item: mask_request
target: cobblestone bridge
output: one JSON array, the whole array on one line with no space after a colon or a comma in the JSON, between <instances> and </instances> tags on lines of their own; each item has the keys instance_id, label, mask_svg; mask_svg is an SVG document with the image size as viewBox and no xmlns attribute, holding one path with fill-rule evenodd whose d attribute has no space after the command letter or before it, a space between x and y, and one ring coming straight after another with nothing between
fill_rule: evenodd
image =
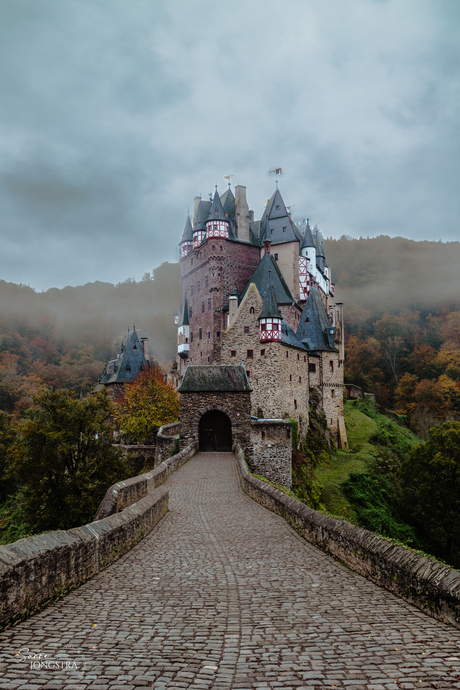
<instances>
[{"instance_id":1,"label":"cobblestone bridge","mask_svg":"<svg viewBox=\"0 0 460 690\"><path fill-rule=\"evenodd\" d=\"M170 513L135 549L77 591L1 636L1 688L24 690L80 689L105 690L144 688L239 688L356 688L374 690L405 688L460 688L460 631L434 620L357 575L306 543L282 520L248 498L239 488L233 454L199 454L169 478ZM49 656L26 659L29 654Z\"/></svg>"}]
</instances>

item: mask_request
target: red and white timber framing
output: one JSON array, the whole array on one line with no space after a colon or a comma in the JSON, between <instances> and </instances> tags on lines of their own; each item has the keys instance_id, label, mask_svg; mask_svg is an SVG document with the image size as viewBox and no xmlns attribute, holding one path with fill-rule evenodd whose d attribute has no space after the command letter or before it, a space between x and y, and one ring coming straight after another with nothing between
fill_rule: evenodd
<instances>
[{"instance_id":1,"label":"red and white timber framing","mask_svg":"<svg viewBox=\"0 0 460 690\"><path fill-rule=\"evenodd\" d=\"M310 275L308 271L308 261L307 257L302 257L302 255L299 259L299 278L300 296L300 300L306 300L308 297L311 285Z\"/></svg>"},{"instance_id":2,"label":"red and white timber framing","mask_svg":"<svg viewBox=\"0 0 460 690\"><path fill-rule=\"evenodd\" d=\"M207 238L217 238L228 239L229 235L228 223L224 221L211 221L206 224L207 234Z\"/></svg>"},{"instance_id":3,"label":"red and white timber framing","mask_svg":"<svg viewBox=\"0 0 460 690\"><path fill-rule=\"evenodd\" d=\"M206 238L206 231L202 230L193 233L193 248L195 249L199 247Z\"/></svg>"},{"instance_id":4,"label":"red and white timber framing","mask_svg":"<svg viewBox=\"0 0 460 690\"><path fill-rule=\"evenodd\" d=\"M260 342L281 341L281 320L277 318L263 318L259 320L260 338Z\"/></svg>"}]
</instances>

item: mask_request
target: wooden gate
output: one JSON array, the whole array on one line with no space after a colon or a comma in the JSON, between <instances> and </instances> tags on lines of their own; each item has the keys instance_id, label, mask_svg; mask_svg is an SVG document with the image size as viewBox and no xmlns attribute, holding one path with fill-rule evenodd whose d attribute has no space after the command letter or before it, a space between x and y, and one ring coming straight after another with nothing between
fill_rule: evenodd
<instances>
[{"instance_id":1,"label":"wooden gate","mask_svg":"<svg viewBox=\"0 0 460 690\"><path fill-rule=\"evenodd\" d=\"M232 450L232 436L231 423L229 418L224 412L217 410L212 410L205 413L200 420L199 425L199 450L202 452L228 452Z\"/></svg>"}]
</instances>

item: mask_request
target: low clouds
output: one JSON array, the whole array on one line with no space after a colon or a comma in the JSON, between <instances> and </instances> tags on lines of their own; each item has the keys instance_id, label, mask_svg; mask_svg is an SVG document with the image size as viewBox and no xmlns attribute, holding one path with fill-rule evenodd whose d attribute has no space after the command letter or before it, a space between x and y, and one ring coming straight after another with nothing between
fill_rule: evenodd
<instances>
[{"instance_id":1,"label":"low clouds","mask_svg":"<svg viewBox=\"0 0 460 690\"><path fill-rule=\"evenodd\" d=\"M460 16L457 0L405 0L309 0L289 0L282 6L273 0L236 1L227 4L206 0L130 0L40 0L4 0L0 5L0 151L0 235L2 243L0 279L30 284L39 289L96 280L118 281L141 275L163 261L174 260L187 211L197 193L208 195L216 181L223 192L226 174L236 174L231 183L247 185L249 202L259 216L274 186L267 170L283 166L280 188L295 217L308 216L320 224L325 236L390 234L419 239L458 239L459 118Z\"/></svg>"}]
</instances>

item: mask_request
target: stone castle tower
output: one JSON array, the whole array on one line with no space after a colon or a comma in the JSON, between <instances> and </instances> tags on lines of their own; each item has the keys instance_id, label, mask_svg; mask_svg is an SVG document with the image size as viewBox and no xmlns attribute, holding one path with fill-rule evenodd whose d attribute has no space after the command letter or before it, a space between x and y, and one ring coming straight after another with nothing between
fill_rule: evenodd
<instances>
[{"instance_id":1,"label":"stone castle tower","mask_svg":"<svg viewBox=\"0 0 460 690\"><path fill-rule=\"evenodd\" d=\"M309 411L309 392L311 385L318 388L329 427L341 446L347 444L343 417L343 370L344 356L342 304L333 302L334 288L325 256L322 235L316 226L312 229L308 220L302 228L294 224L277 187L267 204L261 219L256 221L248 206L245 186L236 186L234 195L229 187L221 197L217 190L209 201L195 197L193 221L188 216L179 246L181 285L181 301L177 319L178 333L177 371L181 381L188 365L243 365L251 388L251 414L253 418L268 419L292 417L298 421L301 435L306 433Z\"/></svg>"}]
</instances>

